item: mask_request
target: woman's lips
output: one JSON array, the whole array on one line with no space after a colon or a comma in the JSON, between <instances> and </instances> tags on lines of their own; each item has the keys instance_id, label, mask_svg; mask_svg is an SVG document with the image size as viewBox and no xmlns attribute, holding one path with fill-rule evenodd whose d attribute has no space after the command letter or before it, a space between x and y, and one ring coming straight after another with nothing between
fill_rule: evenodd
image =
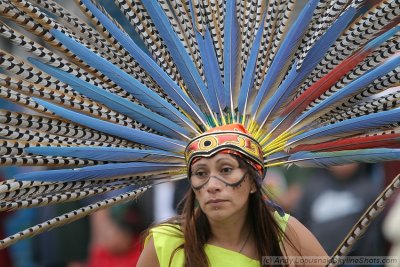
<instances>
[{"instance_id":1,"label":"woman's lips","mask_svg":"<svg viewBox=\"0 0 400 267\"><path fill-rule=\"evenodd\" d=\"M225 202L228 200L218 199L212 199L208 201L207 200L206 204L215 204Z\"/></svg>"}]
</instances>

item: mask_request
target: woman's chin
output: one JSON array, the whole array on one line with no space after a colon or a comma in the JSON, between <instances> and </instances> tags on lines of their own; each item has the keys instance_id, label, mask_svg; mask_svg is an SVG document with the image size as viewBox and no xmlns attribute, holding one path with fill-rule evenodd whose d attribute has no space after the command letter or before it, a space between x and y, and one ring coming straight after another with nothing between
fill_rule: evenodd
<instances>
[{"instance_id":1,"label":"woman's chin","mask_svg":"<svg viewBox=\"0 0 400 267\"><path fill-rule=\"evenodd\" d=\"M212 221L223 221L230 217L232 215L232 211L229 208L225 207L221 207L219 208L215 208L211 209L209 208L205 211L204 211L208 219Z\"/></svg>"}]
</instances>

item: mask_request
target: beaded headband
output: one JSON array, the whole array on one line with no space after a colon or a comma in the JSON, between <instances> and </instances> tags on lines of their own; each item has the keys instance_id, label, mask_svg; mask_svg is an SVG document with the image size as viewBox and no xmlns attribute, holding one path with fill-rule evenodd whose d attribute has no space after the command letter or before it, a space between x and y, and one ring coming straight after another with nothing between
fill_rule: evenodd
<instances>
[{"instance_id":1,"label":"beaded headband","mask_svg":"<svg viewBox=\"0 0 400 267\"><path fill-rule=\"evenodd\" d=\"M188 168L193 162L193 160L199 157L210 157L220 152L235 154L244 157L248 163L252 165L256 170L263 174L264 172L263 153L260 145L241 124L231 124L217 127L216 127L193 139L187 146L185 150L185 157Z\"/></svg>"}]
</instances>

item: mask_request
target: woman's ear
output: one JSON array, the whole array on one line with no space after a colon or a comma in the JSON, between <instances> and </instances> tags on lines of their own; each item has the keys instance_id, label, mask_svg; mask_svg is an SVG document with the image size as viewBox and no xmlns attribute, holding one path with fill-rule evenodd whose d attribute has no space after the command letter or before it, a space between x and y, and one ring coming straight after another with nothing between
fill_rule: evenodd
<instances>
[{"instance_id":1,"label":"woman's ear","mask_svg":"<svg viewBox=\"0 0 400 267\"><path fill-rule=\"evenodd\" d=\"M251 194L255 193L257 190L257 189L256 185L254 181L252 181L250 191Z\"/></svg>"}]
</instances>

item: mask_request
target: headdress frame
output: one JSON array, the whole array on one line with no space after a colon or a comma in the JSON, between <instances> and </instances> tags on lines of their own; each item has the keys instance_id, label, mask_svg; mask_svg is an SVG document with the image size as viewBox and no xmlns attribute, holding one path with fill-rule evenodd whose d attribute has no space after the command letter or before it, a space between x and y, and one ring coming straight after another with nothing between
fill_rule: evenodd
<instances>
[{"instance_id":1,"label":"headdress frame","mask_svg":"<svg viewBox=\"0 0 400 267\"><path fill-rule=\"evenodd\" d=\"M262 147L257 140L253 138L243 125L239 124L231 124L227 125L216 127L209 130L203 134L196 137L189 142L185 150L185 155L188 171L188 179L190 175L190 167L197 158L201 157L211 157L220 152L237 155L243 158L258 172L264 177L265 172Z\"/></svg>"}]
</instances>

